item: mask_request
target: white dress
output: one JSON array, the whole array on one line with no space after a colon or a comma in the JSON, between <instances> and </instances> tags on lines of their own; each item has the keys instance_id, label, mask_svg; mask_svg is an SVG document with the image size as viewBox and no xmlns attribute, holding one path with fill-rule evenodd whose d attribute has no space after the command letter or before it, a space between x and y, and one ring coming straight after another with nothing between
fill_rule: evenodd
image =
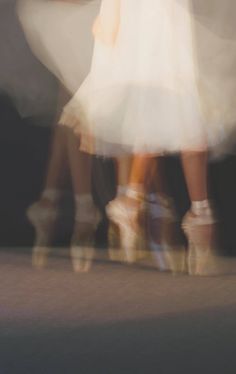
<instances>
[{"instance_id":1,"label":"white dress","mask_svg":"<svg viewBox=\"0 0 236 374\"><path fill-rule=\"evenodd\" d=\"M95 16L99 10L100 0L66 0L62 1L56 0L17 0L17 12L27 40L34 54L62 83L69 92L74 94L88 73L90 68L93 48L93 38L91 33L91 29Z\"/></svg>"},{"instance_id":2,"label":"white dress","mask_svg":"<svg viewBox=\"0 0 236 374\"><path fill-rule=\"evenodd\" d=\"M92 66L89 74L72 99L64 109L61 121L74 128L76 132L88 132L94 137L94 153L111 156L125 152L144 153L177 152L181 150L198 150L208 147L213 148L223 144L236 123L236 51L236 14L230 18L233 0L208 0L113 0L103 0L100 16L106 33L106 17L119 25L114 43L105 43L98 37L95 45ZM114 8L117 13L117 2L120 3L119 14L114 18ZM109 24L107 33L114 32ZM231 27L225 27L230 22Z\"/></svg>"},{"instance_id":3,"label":"white dress","mask_svg":"<svg viewBox=\"0 0 236 374\"><path fill-rule=\"evenodd\" d=\"M15 13L15 4L14 0L0 0L0 90L0 95L5 95L10 99L11 103L17 111L21 118L30 118L31 123L37 125L48 125L48 119L52 116L55 101L55 81L51 75L37 62L30 52L25 42L25 38L19 25L18 19Z\"/></svg>"}]
</instances>

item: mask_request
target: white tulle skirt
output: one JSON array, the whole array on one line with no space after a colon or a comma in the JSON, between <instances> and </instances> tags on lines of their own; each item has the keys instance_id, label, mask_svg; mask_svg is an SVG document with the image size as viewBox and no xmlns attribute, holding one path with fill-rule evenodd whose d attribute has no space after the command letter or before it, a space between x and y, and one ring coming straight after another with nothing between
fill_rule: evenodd
<instances>
[{"instance_id":1,"label":"white tulle skirt","mask_svg":"<svg viewBox=\"0 0 236 374\"><path fill-rule=\"evenodd\" d=\"M92 66L89 74L72 99L64 109L61 122L70 126L78 133L89 133L94 138L94 153L111 156L124 153L151 153L174 152L189 150L198 150L208 147L213 149L224 144L226 140L234 129L236 120L236 24L227 5L233 4L233 0L226 0L222 13L222 0L217 0L203 3L186 0L121 0L119 29L114 45L108 45L97 40L95 45ZM232 28L225 27L230 20Z\"/></svg>"},{"instance_id":2,"label":"white tulle skirt","mask_svg":"<svg viewBox=\"0 0 236 374\"><path fill-rule=\"evenodd\" d=\"M84 149L94 153L108 156L126 153L150 153L177 152L181 150L196 150L208 147L214 150L228 151L228 140L234 144L236 124L236 0L102 0L102 5L109 23L114 20L113 3L120 1L120 18L117 36L114 45L108 45L96 39L92 60L93 40L91 31L93 22L99 10L100 0L18 0L17 8L20 20L31 49L38 58L63 84L74 96L64 109L61 122L73 128L76 133L85 135Z\"/></svg>"},{"instance_id":3,"label":"white tulle skirt","mask_svg":"<svg viewBox=\"0 0 236 374\"><path fill-rule=\"evenodd\" d=\"M93 39L91 31L93 22L99 10L100 0L68 0L64 1L54 0L17 0L17 12L27 40L34 54L62 83L69 92L74 94L89 72L91 62L93 47Z\"/></svg>"}]
</instances>

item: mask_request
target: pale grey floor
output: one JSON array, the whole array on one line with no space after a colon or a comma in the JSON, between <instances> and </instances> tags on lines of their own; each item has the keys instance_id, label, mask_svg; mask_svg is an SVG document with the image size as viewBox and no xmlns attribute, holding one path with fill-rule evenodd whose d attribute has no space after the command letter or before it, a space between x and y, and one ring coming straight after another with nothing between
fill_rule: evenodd
<instances>
[{"instance_id":1,"label":"pale grey floor","mask_svg":"<svg viewBox=\"0 0 236 374\"><path fill-rule=\"evenodd\" d=\"M38 271L32 268L29 254L2 250L0 256L0 374L58 374L80 374L155 373L159 374L180 373L217 373L221 374L236 373L236 276L232 272L218 277L192 278L185 275L175 276L168 274L161 274L154 270L143 268L135 268L101 262L97 262L88 274L72 274L70 260L65 256L51 258L48 268Z\"/></svg>"}]
</instances>

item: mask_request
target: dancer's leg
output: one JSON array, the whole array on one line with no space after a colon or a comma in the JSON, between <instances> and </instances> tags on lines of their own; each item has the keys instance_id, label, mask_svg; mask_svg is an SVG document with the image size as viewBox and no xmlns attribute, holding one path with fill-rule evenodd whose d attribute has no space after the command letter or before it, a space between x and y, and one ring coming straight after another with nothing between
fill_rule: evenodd
<instances>
[{"instance_id":1,"label":"dancer's leg","mask_svg":"<svg viewBox=\"0 0 236 374\"><path fill-rule=\"evenodd\" d=\"M181 156L183 169L187 186L188 191L191 202L198 201L202 201L208 199L208 153L205 151L201 152L184 152Z\"/></svg>"},{"instance_id":2,"label":"dancer's leg","mask_svg":"<svg viewBox=\"0 0 236 374\"><path fill-rule=\"evenodd\" d=\"M51 244L54 233L55 227L59 212L58 203L67 184L68 178L68 168L67 147L65 135L65 130L63 127L55 126L51 146L44 188L41 194L39 201L35 203L28 209L27 214L30 221L34 227L36 233L33 251L33 264L37 266L43 266L45 263L49 247ZM60 90L58 101L57 113L56 117L57 119L62 104L64 93Z\"/></svg>"},{"instance_id":3,"label":"dancer's leg","mask_svg":"<svg viewBox=\"0 0 236 374\"><path fill-rule=\"evenodd\" d=\"M80 139L69 129L67 129L67 148L69 164L70 173L72 181L72 185L73 189L75 195L91 195L91 177L92 157L87 153L80 151Z\"/></svg>"},{"instance_id":4,"label":"dancer's leg","mask_svg":"<svg viewBox=\"0 0 236 374\"><path fill-rule=\"evenodd\" d=\"M67 131L65 127L57 125L59 119L61 114L61 111L66 102L68 101L69 97L66 91L63 86L60 86L58 91L57 104L56 112L54 121L56 125L54 127L50 149L44 187L42 195L43 201L41 202L47 204L47 197L53 197L53 191L55 192L55 196L62 194L64 189L67 188L69 176L69 163L67 151L67 142L66 138ZM46 192L50 190L50 193Z\"/></svg>"},{"instance_id":5,"label":"dancer's leg","mask_svg":"<svg viewBox=\"0 0 236 374\"><path fill-rule=\"evenodd\" d=\"M137 260L137 245L140 240L140 230L141 206L143 203L146 178L149 174L152 163L152 158L147 157L145 154L132 157L124 157L118 161L118 193L116 198L108 205L107 210L108 215L111 221L113 221L119 230L121 242L121 246L124 251L124 260L131 263Z\"/></svg>"},{"instance_id":6,"label":"dancer's leg","mask_svg":"<svg viewBox=\"0 0 236 374\"><path fill-rule=\"evenodd\" d=\"M130 174L132 162L132 156L122 156L116 160L117 182L117 196L124 194L127 189L128 183L129 185Z\"/></svg>"},{"instance_id":7,"label":"dancer's leg","mask_svg":"<svg viewBox=\"0 0 236 374\"><path fill-rule=\"evenodd\" d=\"M66 186L68 182L68 176L69 168L67 151L66 136L66 129L61 126L57 126L54 131L49 158L46 177L44 190L50 189L59 190L63 190Z\"/></svg>"},{"instance_id":8,"label":"dancer's leg","mask_svg":"<svg viewBox=\"0 0 236 374\"><path fill-rule=\"evenodd\" d=\"M156 160L153 156L145 155L137 155L133 157L132 165L130 174L129 183L130 186L137 186L144 191L146 186L149 186L152 180L153 174L155 174L156 168Z\"/></svg>"},{"instance_id":9,"label":"dancer's leg","mask_svg":"<svg viewBox=\"0 0 236 374\"><path fill-rule=\"evenodd\" d=\"M73 189L74 193L75 209L75 215L74 226L71 244L71 254L74 271L79 272L88 271L91 266L93 255L94 257L94 246L95 232L99 219L92 195L91 176L92 156L86 153L80 151L80 139L68 128L67 137L67 146L69 163Z\"/></svg>"},{"instance_id":10,"label":"dancer's leg","mask_svg":"<svg viewBox=\"0 0 236 374\"><path fill-rule=\"evenodd\" d=\"M191 202L191 207L184 219L183 223L183 227L189 242L189 252L188 261L190 274L194 274L203 275L208 273L208 259L211 258L212 251L215 244L215 227L213 213L209 202L208 189L208 159L206 150L201 152L186 152L182 153L182 164L188 191Z\"/></svg>"}]
</instances>

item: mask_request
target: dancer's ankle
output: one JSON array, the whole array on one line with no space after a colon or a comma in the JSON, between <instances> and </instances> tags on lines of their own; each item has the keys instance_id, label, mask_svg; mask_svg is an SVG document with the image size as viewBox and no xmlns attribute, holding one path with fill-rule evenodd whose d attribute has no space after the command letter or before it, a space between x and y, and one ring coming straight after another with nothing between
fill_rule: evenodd
<instances>
[{"instance_id":1,"label":"dancer's ankle","mask_svg":"<svg viewBox=\"0 0 236 374\"><path fill-rule=\"evenodd\" d=\"M143 201L145 194L143 186L139 184L129 184L127 187L127 188L125 196L134 200L141 201Z\"/></svg>"},{"instance_id":2,"label":"dancer's ankle","mask_svg":"<svg viewBox=\"0 0 236 374\"><path fill-rule=\"evenodd\" d=\"M212 211L210 201L207 199L203 199L205 200L200 200L196 201L196 200L191 202L191 213L196 216L208 216L212 215Z\"/></svg>"},{"instance_id":3,"label":"dancer's ankle","mask_svg":"<svg viewBox=\"0 0 236 374\"><path fill-rule=\"evenodd\" d=\"M63 194L64 193L60 190L55 188L45 188L41 195L41 199L43 200L47 200L53 203L57 203L61 198Z\"/></svg>"}]
</instances>

